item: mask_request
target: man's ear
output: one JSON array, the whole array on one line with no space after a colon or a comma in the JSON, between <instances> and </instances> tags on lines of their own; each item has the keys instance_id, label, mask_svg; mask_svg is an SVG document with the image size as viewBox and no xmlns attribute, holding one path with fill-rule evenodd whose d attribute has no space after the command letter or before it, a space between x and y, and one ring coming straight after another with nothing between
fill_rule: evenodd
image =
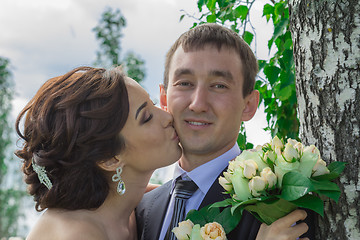
<instances>
[{"instance_id":1,"label":"man's ear","mask_svg":"<svg viewBox=\"0 0 360 240\"><path fill-rule=\"evenodd\" d=\"M245 107L242 114L242 121L249 121L255 114L258 107L259 101L259 91L257 90L253 90L249 95L245 97Z\"/></svg>"},{"instance_id":2,"label":"man's ear","mask_svg":"<svg viewBox=\"0 0 360 240\"><path fill-rule=\"evenodd\" d=\"M103 170L112 172L117 170L116 169L120 166L123 167L124 164L123 163L119 157L115 156L110 159L97 163L98 166Z\"/></svg>"},{"instance_id":3,"label":"man's ear","mask_svg":"<svg viewBox=\"0 0 360 240\"><path fill-rule=\"evenodd\" d=\"M161 84L159 85L160 89L160 105L161 109L165 110L166 112L167 110L167 101L166 90L163 84Z\"/></svg>"}]
</instances>

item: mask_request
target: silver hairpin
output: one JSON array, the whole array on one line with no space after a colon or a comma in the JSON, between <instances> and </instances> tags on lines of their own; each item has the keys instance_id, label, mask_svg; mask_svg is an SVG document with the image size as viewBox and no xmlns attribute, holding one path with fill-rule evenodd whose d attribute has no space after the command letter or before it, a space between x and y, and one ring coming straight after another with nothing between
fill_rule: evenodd
<instances>
[{"instance_id":1,"label":"silver hairpin","mask_svg":"<svg viewBox=\"0 0 360 240\"><path fill-rule=\"evenodd\" d=\"M35 163L33 157L32 162L32 164L33 170L37 173L39 181L43 184L50 190L52 188L52 184L48 176L47 175L46 171L44 166L40 166Z\"/></svg>"}]
</instances>

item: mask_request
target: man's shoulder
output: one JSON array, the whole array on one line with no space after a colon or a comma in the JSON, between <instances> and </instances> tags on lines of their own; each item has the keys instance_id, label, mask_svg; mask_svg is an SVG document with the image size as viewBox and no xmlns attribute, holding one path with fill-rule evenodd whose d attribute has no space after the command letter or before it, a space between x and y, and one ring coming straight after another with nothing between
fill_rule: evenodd
<instances>
[{"instance_id":1,"label":"man's shoulder","mask_svg":"<svg viewBox=\"0 0 360 240\"><path fill-rule=\"evenodd\" d=\"M166 192L170 192L171 185L172 181L170 180L164 184L144 194L144 195L137 208L145 207L155 201L160 197L163 197Z\"/></svg>"}]
</instances>

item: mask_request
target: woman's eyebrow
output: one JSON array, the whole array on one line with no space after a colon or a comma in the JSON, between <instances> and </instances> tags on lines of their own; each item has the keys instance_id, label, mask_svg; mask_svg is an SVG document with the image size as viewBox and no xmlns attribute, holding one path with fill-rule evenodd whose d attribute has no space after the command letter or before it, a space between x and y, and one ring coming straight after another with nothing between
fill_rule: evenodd
<instances>
[{"instance_id":1,"label":"woman's eyebrow","mask_svg":"<svg viewBox=\"0 0 360 240\"><path fill-rule=\"evenodd\" d=\"M136 120L140 112L143 108L147 106L147 102L144 102L137 110L136 112L135 119Z\"/></svg>"}]
</instances>

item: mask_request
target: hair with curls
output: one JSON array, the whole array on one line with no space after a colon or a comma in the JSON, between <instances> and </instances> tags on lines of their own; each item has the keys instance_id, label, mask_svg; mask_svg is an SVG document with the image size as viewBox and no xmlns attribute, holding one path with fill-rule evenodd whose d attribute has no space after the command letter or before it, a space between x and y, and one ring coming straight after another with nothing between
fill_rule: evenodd
<instances>
[{"instance_id":1,"label":"hair with curls","mask_svg":"<svg viewBox=\"0 0 360 240\"><path fill-rule=\"evenodd\" d=\"M21 149L14 153L23 160L23 170L29 193L33 196L36 203L35 207L38 212L48 208L59 208L71 210L82 209L92 209L97 208L103 203L109 192L108 180L96 163L109 159L122 151L125 146L125 141L120 132L127 120L129 112L129 104L128 95L125 83L125 76L119 68L108 70L100 68L84 67L79 67L61 76L50 79L44 83L35 95L20 113L16 120L16 131L24 143ZM49 191L45 185L40 183L37 175L32 166L32 160L38 165L46 168L47 175L50 179L53 185ZM20 130L20 122L24 116L23 134Z\"/></svg>"},{"instance_id":2,"label":"hair with curls","mask_svg":"<svg viewBox=\"0 0 360 240\"><path fill-rule=\"evenodd\" d=\"M209 45L217 47L219 51L223 47L235 50L241 59L242 64L241 68L244 80L243 89L243 95L244 97L251 93L254 89L255 83L255 78L258 72L258 65L256 57L248 45L238 34L231 30L218 24L210 23L206 23L197 26L182 34L175 42L167 53L165 62L164 81L164 86L166 90L167 88L169 80L169 70L173 56L179 46L182 46L185 52L201 50L207 45Z\"/></svg>"}]
</instances>

